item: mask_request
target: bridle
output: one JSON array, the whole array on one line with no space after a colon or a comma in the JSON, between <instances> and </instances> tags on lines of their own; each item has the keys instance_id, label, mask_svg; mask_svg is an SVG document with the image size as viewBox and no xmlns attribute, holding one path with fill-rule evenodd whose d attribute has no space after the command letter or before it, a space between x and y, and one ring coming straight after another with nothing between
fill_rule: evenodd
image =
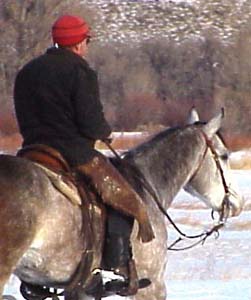
<instances>
[{"instance_id":1,"label":"bridle","mask_svg":"<svg viewBox=\"0 0 251 300\"><path fill-rule=\"evenodd\" d=\"M207 136L202 129L197 128L200 134L205 141L206 146L203 154L197 168L196 169L190 180L191 180L196 176L200 169L207 153L208 149L210 149L212 153L214 161L215 161L218 172L219 171L222 183L224 190L224 197L222 203L218 221L212 228L200 234L196 235L187 235L180 231L174 223L173 220L171 223L181 236L172 243L168 248L168 250L179 251L189 249L199 244L204 244L204 243L208 237L215 233L217 239L219 236L219 229L223 227L226 223L229 216L230 209L232 205L229 198L233 193L227 183L225 178L223 169L220 162L219 156L215 149L211 140ZM179 243L185 239L199 239L191 245L185 247L179 248L174 247ZM214 220L214 211L213 209L211 215Z\"/></svg>"},{"instance_id":2,"label":"bridle","mask_svg":"<svg viewBox=\"0 0 251 300\"><path fill-rule=\"evenodd\" d=\"M222 202L221 213L220 211L218 222L210 229L199 234L195 235L188 235L182 232L170 216L166 211L158 199L156 194L148 182L147 182L142 173L139 174L139 169L134 175L141 183L144 188L150 195L152 197L161 213L165 216L180 236L172 243L168 246L168 250L179 251L189 249L194 247L200 244L204 244L207 238L213 234L218 238L219 236L219 231L225 224L228 218L230 209L232 205L229 200L229 196L233 194L227 184L222 167L220 161L219 156L214 147L211 140L207 136L201 128L197 128L200 134L205 141L206 146L197 168L196 169L191 179L194 178L199 171L202 165L209 148L211 150L217 169L220 173L221 178L225 194ZM129 163L123 160L111 145L110 142L105 140L104 142L121 164L126 167L130 167ZM185 240L193 240L196 239L194 243L185 247L176 247L179 243ZM214 220L214 210L211 215Z\"/></svg>"},{"instance_id":3,"label":"bridle","mask_svg":"<svg viewBox=\"0 0 251 300\"><path fill-rule=\"evenodd\" d=\"M222 202L222 206L220 215L219 220L220 221L227 221L228 215L229 217L229 212L232 205L230 201L229 202L229 197L234 194L233 193L227 183L224 174L224 172L221 165L218 153L216 151L212 143L212 140L208 139L208 138L205 133L201 130L201 132L206 142L207 148L209 148L211 151L217 168L220 173L221 179L225 194Z\"/></svg>"}]
</instances>

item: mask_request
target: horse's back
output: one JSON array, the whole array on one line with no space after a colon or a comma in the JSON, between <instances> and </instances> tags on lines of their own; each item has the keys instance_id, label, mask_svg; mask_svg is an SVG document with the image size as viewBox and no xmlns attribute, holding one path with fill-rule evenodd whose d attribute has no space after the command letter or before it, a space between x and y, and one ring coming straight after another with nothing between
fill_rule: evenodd
<instances>
[{"instance_id":1,"label":"horse's back","mask_svg":"<svg viewBox=\"0 0 251 300\"><path fill-rule=\"evenodd\" d=\"M0 155L0 183L6 187L6 188L13 187L14 184L16 188L11 192L15 192L18 188L27 189L25 188L30 189L34 182L34 179L38 176L33 176L38 172L37 170L38 168L31 162L25 159L9 155Z\"/></svg>"}]
</instances>

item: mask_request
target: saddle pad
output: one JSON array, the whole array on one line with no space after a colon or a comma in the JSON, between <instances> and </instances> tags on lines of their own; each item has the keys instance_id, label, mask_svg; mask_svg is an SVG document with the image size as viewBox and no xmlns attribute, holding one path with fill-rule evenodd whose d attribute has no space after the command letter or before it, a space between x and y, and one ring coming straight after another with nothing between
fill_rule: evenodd
<instances>
[{"instance_id":1,"label":"saddle pad","mask_svg":"<svg viewBox=\"0 0 251 300\"><path fill-rule=\"evenodd\" d=\"M43 170L55 188L69 199L74 205L78 205L80 206L82 202L77 187L69 182L70 183L65 183L63 180L61 175L54 172L40 164L36 163L33 163L37 166Z\"/></svg>"}]
</instances>

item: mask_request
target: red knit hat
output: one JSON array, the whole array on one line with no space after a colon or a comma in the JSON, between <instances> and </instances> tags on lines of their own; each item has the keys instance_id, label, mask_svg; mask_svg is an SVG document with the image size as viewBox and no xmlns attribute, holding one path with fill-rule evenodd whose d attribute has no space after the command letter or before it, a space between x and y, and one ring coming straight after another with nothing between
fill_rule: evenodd
<instances>
[{"instance_id":1,"label":"red knit hat","mask_svg":"<svg viewBox=\"0 0 251 300\"><path fill-rule=\"evenodd\" d=\"M90 32L88 24L81 18L76 16L70 15L63 15L56 20L52 27L52 37L54 44L58 43L56 44L63 46L71 46L79 43L85 39L85 38L90 37Z\"/></svg>"}]
</instances>

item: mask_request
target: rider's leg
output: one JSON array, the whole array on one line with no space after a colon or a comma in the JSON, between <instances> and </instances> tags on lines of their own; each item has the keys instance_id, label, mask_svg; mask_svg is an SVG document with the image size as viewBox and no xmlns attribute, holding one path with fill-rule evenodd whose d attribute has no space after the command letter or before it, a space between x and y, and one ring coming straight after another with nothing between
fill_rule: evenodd
<instances>
[{"instance_id":1,"label":"rider's leg","mask_svg":"<svg viewBox=\"0 0 251 300\"><path fill-rule=\"evenodd\" d=\"M83 165L77 166L77 171L78 171L88 177L95 188L102 198L104 202L112 207L126 215L130 216L134 218L138 221L139 225L139 237L143 242L147 242L151 241L154 237L153 230L148 217L146 205L142 199L125 179L119 172L110 162L107 158L100 154L97 154L92 160Z\"/></svg>"},{"instance_id":2,"label":"rider's leg","mask_svg":"<svg viewBox=\"0 0 251 300\"><path fill-rule=\"evenodd\" d=\"M110 209L108 221L108 240L105 246L105 254L112 253L106 261L107 266L128 278L128 266L131 265L132 260L132 256L130 244L130 236L134 217L138 221L140 230L139 234L143 242L151 241L154 237L153 231L150 222L148 218L146 206L142 200L120 173L112 165L107 158L100 154L96 156L88 163L77 167L78 171L88 177L91 181L95 188L101 196L104 202L116 210L124 212L122 213L124 214L116 213ZM116 224L120 224L115 230Z\"/></svg>"}]
</instances>

